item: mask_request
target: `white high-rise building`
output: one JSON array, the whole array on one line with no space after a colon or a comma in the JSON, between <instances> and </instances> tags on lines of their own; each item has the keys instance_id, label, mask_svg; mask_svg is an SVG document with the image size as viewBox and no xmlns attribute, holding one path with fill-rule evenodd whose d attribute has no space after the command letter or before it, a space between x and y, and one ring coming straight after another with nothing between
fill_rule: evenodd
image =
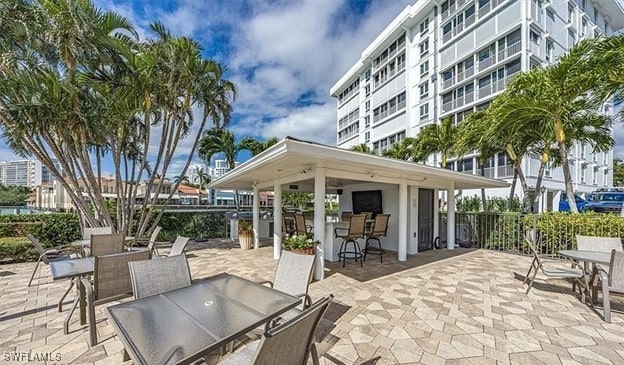
<instances>
[{"instance_id":1,"label":"white high-rise building","mask_svg":"<svg viewBox=\"0 0 624 365\"><path fill-rule=\"evenodd\" d=\"M423 127L447 117L459 124L468 114L488 106L492 99L503 90L512 74L556 62L558 57L582 39L602 34L610 35L624 26L624 9L620 0L424 0L405 8L362 53L360 59L331 89L330 94L337 98L337 145L343 149L365 143L378 155L406 137L415 137ZM577 145L571 151L571 167L575 190L584 193L600 187L612 185L612 152L593 154L589 146ZM565 191L562 169L547 168L541 196L541 208L545 210L556 209L560 191ZM500 154L486 163L485 176L511 180L513 172L506 155ZM475 154L459 160L450 160L448 168L475 174L480 174ZM529 185L534 187L540 161L529 156L523 166ZM438 156L431 156L427 164L438 165ZM506 196L509 190L501 189L490 194ZM612 114L612 105L606 104L603 111ZM517 186L517 195L522 189Z\"/></svg>"},{"instance_id":2,"label":"white high-rise building","mask_svg":"<svg viewBox=\"0 0 624 365\"><path fill-rule=\"evenodd\" d=\"M4 161L0 162L0 184L10 186L10 185L34 188L42 183L42 165L40 161L36 160L19 160L17 161Z\"/></svg>"},{"instance_id":3,"label":"white high-rise building","mask_svg":"<svg viewBox=\"0 0 624 365\"><path fill-rule=\"evenodd\" d=\"M195 184L199 184L199 172L202 171L210 175L209 169L207 169L205 164L193 164L193 165L188 166L186 175L187 175L190 183Z\"/></svg>"}]
</instances>

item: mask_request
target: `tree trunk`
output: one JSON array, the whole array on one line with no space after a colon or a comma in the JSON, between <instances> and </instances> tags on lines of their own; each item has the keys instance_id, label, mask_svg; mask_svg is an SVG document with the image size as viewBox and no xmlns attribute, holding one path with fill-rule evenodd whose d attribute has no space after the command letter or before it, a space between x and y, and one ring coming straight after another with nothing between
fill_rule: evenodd
<instances>
[{"instance_id":1,"label":"tree trunk","mask_svg":"<svg viewBox=\"0 0 624 365\"><path fill-rule=\"evenodd\" d=\"M517 172L518 178L520 181L523 192L523 196L522 203L524 213L530 213L530 205L529 188L524 174L521 167L521 160L514 160L514 168Z\"/></svg>"},{"instance_id":2,"label":"tree trunk","mask_svg":"<svg viewBox=\"0 0 624 365\"><path fill-rule=\"evenodd\" d=\"M541 196L541 188L545 171L545 168L548 161L549 157L548 153L542 153L541 157L540 158L540 165L536 182L535 191L535 195L533 201L531 202L533 206L538 200L538 197Z\"/></svg>"},{"instance_id":3,"label":"tree trunk","mask_svg":"<svg viewBox=\"0 0 624 365\"><path fill-rule=\"evenodd\" d=\"M564 176L566 191L567 200L572 213L578 213L578 208L577 210L576 204L571 175L568 157L567 152L567 148L565 144L565 135L562 126L560 122L555 122L555 136L557 140Z\"/></svg>"},{"instance_id":4,"label":"tree trunk","mask_svg":"<svg viewBox=\"0 0 624 365\"><path fill-rule=\"evenodd\" d=\"M510 191L508 202L508 209L510 212L513 208L513 199L515 196L515 190L518 174L514 167L514 170Z\"/></svg>"},{"instance_id":5,"label":"tree trunk","mask_svg":"<svg viewBox=\"0 0 624 365\"><path fill-rule=\"evenodd\" d=\"M488 206L485 191L484 187L480 189L481 194L481 198L483 210L485 212L489 211L488 210ZM480 170L481 176L484 176L485 174L485 169L484 164L480 164Z\"/></svg>"}]
</instances>

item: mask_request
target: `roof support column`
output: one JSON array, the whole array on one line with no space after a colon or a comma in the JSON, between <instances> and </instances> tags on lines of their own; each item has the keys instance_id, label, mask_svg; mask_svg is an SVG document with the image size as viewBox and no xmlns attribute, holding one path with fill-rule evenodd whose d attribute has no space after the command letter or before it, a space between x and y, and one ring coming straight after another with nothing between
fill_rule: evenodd
<instances>
[{"instance_id":1,"label":"roof support column","mask_svg":"<svg viewBox=\"0 0 624 365\"><path fill-rule=\"evenodd\" d=\"M398 227L399 231L398 240L398 261L406 261L407 257L407 239L408 205L407 182L406 180L402 180L399 185L399 223Z\"/></svg>"},{"instance_id":2,"label":"roof support column","mask_svg":"<svg viewBox=\"0 0 624 365\"><path fill-rule=\"evenodd\" d=\"M259 249L259 188L255 182L253 185L252 219L253 231L253 239L254 249Z\"/></svg>"},{"instance_id":3,"label":"roof support column","mask_svg":"<svg viewBox=\"0 0 624 365\"><path fill-rule=\"evenodd\" d=\"M451 182L450 188L448 189L447 200L447 249L452 250L455 248L455 233L456 229L455 224L455 195L454 182Z\"/></svg>"},{"instance_id":4,"label":"roof support column","mask_svg":"<svg viewBox=\"0 0 624 365\"><path fill-rule=\"evenodd\" d=\"M315 253L316 259L314 273L314 278L321 281L324 277L324 250L325 220L325 214L326 172L324 168L318 168L315 170L314 189L314 239L319 241L320 243L316 248Z\"/></svg>"},{"instance_id":5,"label":"roof support column","mask_svg":"<svg viewBox=\"0 0 624 365\"><path fill-rule=\"evenodd\" d=\"M274 255L274 259L279 259L281 255L282 233L282 224L283 220L282 213L282 191L281 184L276 179L274 187L274 200L273 204L274 210L274 231L273 235Z\"/></svg>"}]
</instances>

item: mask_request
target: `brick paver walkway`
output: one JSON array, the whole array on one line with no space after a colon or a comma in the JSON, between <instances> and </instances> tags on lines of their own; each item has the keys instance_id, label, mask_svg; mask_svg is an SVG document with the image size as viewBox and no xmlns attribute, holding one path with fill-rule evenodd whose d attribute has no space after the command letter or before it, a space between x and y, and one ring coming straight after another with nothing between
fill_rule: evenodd
<instances>
[{"instance_id":1,"label":"brick paver walkway","mask_svg":"<svg viewBox=\"0 0 624 365\"><path fill-rule=\"evenodd\" d=\"M333 292L335 299L318 333L324 339L319 345L323 364L385 364L408 363L443 364L526 364L537 363L558 364L595 363L624 364L624 301L621 297L613 300L612 325L602 321L601 313L580 302L579 295L571 292L571 284L557 280L538 280L529 295L524 294L523 277L530 263L530 258L495 251L458 249L431 251L412 256L405 262L397 262L395 253L387 253L383 264L375 257L369 257L363 268L349 261L346 268L331 262L326 268L327 280L312 283L310 291L314 299ZM31 357L44 353L60 357L59 364L74 363L117 364L122 362L122 345L105 318L102 305L97 308L99 345L89 348L87 329L80 326L75 315L68 335L63 335L62 327L66 312L58 313L56 304L69 282L52 282L48 267L44 267L30 289L26 285L34 263L0 265L0 364L20 363L9 359L16 353L30 353ZM211 241L190 247L189 258L193 278L198 279L225 271L252 279L271 279L276 262L272 257L272 247L264 247L258 250L242 251L232 243ZM220 358L216 355L207 359L209 363L216 363Z\"/></svg>"}]
</instances>

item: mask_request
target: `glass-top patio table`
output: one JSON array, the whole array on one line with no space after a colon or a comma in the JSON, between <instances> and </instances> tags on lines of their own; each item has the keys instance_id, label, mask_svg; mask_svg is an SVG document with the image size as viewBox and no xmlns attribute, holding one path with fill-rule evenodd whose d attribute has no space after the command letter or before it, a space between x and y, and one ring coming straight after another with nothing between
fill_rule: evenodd
<instances>
[{"instance_id":1,"label":"glass-top patio table","mask_svg":"<svg viewBox=\"0 0 624 365\"><path fill-rule=\"evenodd\" d=\"M69 287L59 301L58 306L59 313L62 311L62 302L75 284L75 281L85 276L92 275L94 270L94 257L88 257L69 260L53 262L50 262L50 269L54 281L69 278L71 282ZM69 334L69 322L78 304L80 308L80 324L86 324L86 301L84 291L81 285L76 285L76 297L64 323L64 334Z\"/></svg>"},{"instance_id":2,"label":"glass-top patio table","mask_svg":"<svg viewBox=\"0 0 624 365\"><path fill-rule=\"evenodd\" d=\"M302 299L227 273L183 288L117 305L106 308L107 315L129 354L135 364L167 364L190 363L215 350L246 333L268 322L300 304Z\"/></svg>"},{"instance_id":3,"label":"glass-top patio table","mask_svg":"<svg viewBox=\"0 0 624 365\"><path fill-rule=\"evenodd\" d=\"M571 250L559 250L559 255L566 257L578 262L584 262L583 273L583 280L579 282L583 285L588 298L591 298L590 291L591 282L593 278L590 277L596 264L608 266L610 265L611 252ZM592 270L590 273L588 266L590 262L592 265Z\"/></svg>"}]
</instances>

